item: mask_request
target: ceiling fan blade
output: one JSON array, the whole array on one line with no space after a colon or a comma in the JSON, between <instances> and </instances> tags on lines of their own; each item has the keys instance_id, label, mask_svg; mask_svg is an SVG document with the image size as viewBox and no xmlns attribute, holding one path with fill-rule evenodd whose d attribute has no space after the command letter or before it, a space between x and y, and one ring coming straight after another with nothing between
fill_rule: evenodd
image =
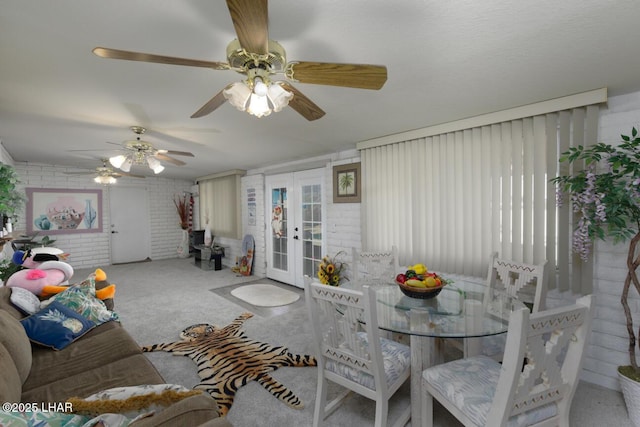
<instances>
[{"instance_id":1,"label":"ceiling fan blade","mask_svg":"<svg viewBox=\"0 0 640 427\"><path fill-rule=\"evenodd\" d=\"M223 94L223 91L221 91L217 94L190 117L193 118L197 118L202 117L209 114L222 105L226 100Z\"/></svg>"},{"instance_id":2,"label":"ceiling fan blade","mask_svg":"<svg viewBox=\"0 0 640 427\"><path fill-rule=\"evenodd\" d=\"M113 49L100 47L93 48L93 54L104 58L148 62L175 65L191 66L198 67L211 68L217 70L224 70L229 69L229 64L225 62L218 62L198 60L165 56L159 55L136 52Z\"/></svg>"},{"instance_id":3,"label":"ceiling fan blade","mask_svg":"<svg viewBox=\"0 0 640 427\"><path fill-rule=\"evenodd\" d=\"M310 62L300 61L302 62L290 62L287 66L286 76L294 81L305 83L337 86L367 89L379 89L383 86L387 79L387 70L385 66L360 64L346 64L332 63Z\"/></svg>"},{"instance_id":4,"label":"ceiling fan blade","mask_svg":"<svg viewBox=\"0 0 640 427\"><path fill-rule=\"evenodd\" d=\"M290 84L285 82L280 83L284 89L293 93L293 96L289 102L289 106L308 120L311 121L316 120L324 116L325 112L297 89Z\"/></svg>"},{"instance_id":5,"label":"ceiling fan blade","mask_svg":"<svg viewBox=\"0 0 640 427\"><path fill-rule=\"evenodd\" d=\"M268 47L268 0L227 0L227 4L240 45L248 52L258 54L266 54L269 52Z\"/></svg>"},{"instance_id":6,"label":"ceiling fan blade","mask_svg":"<svg viewBox=\"0 0 640 427\"><path fill-rule=\"evenodd\" d=\"M159 160L161 160L180 166L186 165L186 163L180 160L171 157L161 153L157 153L154 157L158 159Z\"/></svg>"},{"instance_id":7,"label":"ceiling fan blade","mask_svg":"<svg viewBox=\"0 0 640 427\"><path fill-rule=\"evenodd\" d=\"M138 178L145 178L145 176L139 175L123 172L114 172L109 175L117 178L122 176Z\"/></svg>"},{"instance_id":8,"label":"ceiling fan blade","mask_svg":"<svg viewBox=\"0 0 640 427\"><path fill-rule=\"evenodd\" d=\"M160 154L167 154L185 156L194 157L193 153L189 152L181 151L169 150L165 150L162 149L158 150L159 155Z\"/></svg>"}]
</instances>

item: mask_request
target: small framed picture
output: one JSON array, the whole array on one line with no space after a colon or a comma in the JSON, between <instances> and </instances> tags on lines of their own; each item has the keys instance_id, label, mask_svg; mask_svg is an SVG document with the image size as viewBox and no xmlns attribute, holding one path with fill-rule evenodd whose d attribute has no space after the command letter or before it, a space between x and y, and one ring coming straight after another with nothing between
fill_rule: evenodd
<instances>
[{"instance_id":1,"label":"small framed picture","mask_svg":"<svg viewBox=\"0 0 640 427\"><path fill-rule=\"evenodd\" d=\"M361 163L357 162L333 167L333 203L361 203L361 173L360 171Z\"/></svg>"}]
</instances>

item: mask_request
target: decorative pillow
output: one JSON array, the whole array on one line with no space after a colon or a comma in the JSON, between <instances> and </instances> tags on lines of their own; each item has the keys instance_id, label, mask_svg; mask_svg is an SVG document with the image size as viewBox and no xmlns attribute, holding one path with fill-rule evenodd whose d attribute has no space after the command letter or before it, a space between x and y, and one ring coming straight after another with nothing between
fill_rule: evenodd
<instances>
[{"instance_id":1,"label":"decorative pillow","mask_svg":"<svg viewBox=\"0 0 640 427\"><path fill-rule=\"evenodd\" d=\"M64 291L41 303L41 306L48 306L51 302L55 301L75 311L98 325L108 321L114 320L119 321L118 314L108 310L103 302L95 296L95 282L93 278L89 278L78 284L72 285Z\"/></svg>"},{"instance_id":2,"label":"decorative pillow","mask_svg":"<svg viewBox=\"0 0 640 427\"><path fill-rule=\"evenodd\" d=\"M107 413L118 413L131 418L147 413L159 412L166 407L185 398L203 393L199 390L190 390L180 385L168 384L156 384L113 388L98 392L86 398L72 397L66 400L73 405L73 412L81 414L92 415Z\"/></svg>"},{"instance_id":3,"label":"decorative pillow","mask_svg":"<svg viewBox=\"0 0 640 427\"><path fill-rule=\"evenodd\" d=\"M28 337L31 341L57 350L61 350L97 325L94 322L84 317L56 301L50 303L47 307L20 321L24 327Z\"/></svg>"},{"instance_id":4,"label":"decorative pillow","mask_svg":"<svg viewBox=\"0 0 640 427\"><path fill-rule=\"evenodd\" d=\"M23 288L17 287L12 287L10 299L13 305L17 307L22 311L27 314L33 314L40 310L40 300L36 295L29 291Z\"/></svg>"}]
</instances>

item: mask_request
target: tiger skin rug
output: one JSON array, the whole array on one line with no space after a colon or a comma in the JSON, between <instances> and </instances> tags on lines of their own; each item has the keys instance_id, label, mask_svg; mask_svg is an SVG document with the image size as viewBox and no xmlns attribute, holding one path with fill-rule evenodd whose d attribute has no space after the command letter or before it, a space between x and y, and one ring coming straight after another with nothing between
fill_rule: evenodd
<instances>
[{"instance_id":1,"label":"tiger skin rug","mask_svg":"<svg viewBox=\"0 0 640 427\"><path fill-rule=\"evenodd\" d=\"M293 408L304 408L303 402L291 391L268 374L280 367L295 367L318 366L314 356L293 354L286 347L276 346L250 339L240 328L247 319L253 317L252 313L244 312L228 325L223 327L207 324L198 324L187 327L180 334L180 341L143 346L142 352L163 351L189 357L196 363L201 382L193 388L208 392L218 404L220 416L226 416L232 405L237 390L252 380L256 381L277 398Z\"/></svg>"}]
</instances>

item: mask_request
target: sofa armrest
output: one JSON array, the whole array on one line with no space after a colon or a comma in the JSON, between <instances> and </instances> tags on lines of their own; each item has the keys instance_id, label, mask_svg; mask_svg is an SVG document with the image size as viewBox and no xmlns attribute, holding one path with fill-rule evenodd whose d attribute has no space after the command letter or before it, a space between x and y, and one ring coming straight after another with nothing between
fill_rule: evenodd
<instances>
[{"instance_id":1,"label":"sofa armrest","mask_svg":"<svg viewBox=\"0 0 640 427\"><path fill-rule=\"evenodd\" d=\"M218 413L218 407L215 401L210 395L203 393L203 394L192 396L175 403L158 413L131 423L129 427L163 427L186 426L197 426L212 420L218 422L210 426L223 427L233 427L225 418L219 418Z\"/></svg>"},{"instance_id":2,"label":"sofa armrest","mask_svg":"<svg viewBox=\"0 0 640 427\"><path fill-rule=\"evenodd\" d=\"M198 427L233 427L232 425L226 418L222 417L223 418L216 418L199 425Z\"/></svg>"}]
</instances>

